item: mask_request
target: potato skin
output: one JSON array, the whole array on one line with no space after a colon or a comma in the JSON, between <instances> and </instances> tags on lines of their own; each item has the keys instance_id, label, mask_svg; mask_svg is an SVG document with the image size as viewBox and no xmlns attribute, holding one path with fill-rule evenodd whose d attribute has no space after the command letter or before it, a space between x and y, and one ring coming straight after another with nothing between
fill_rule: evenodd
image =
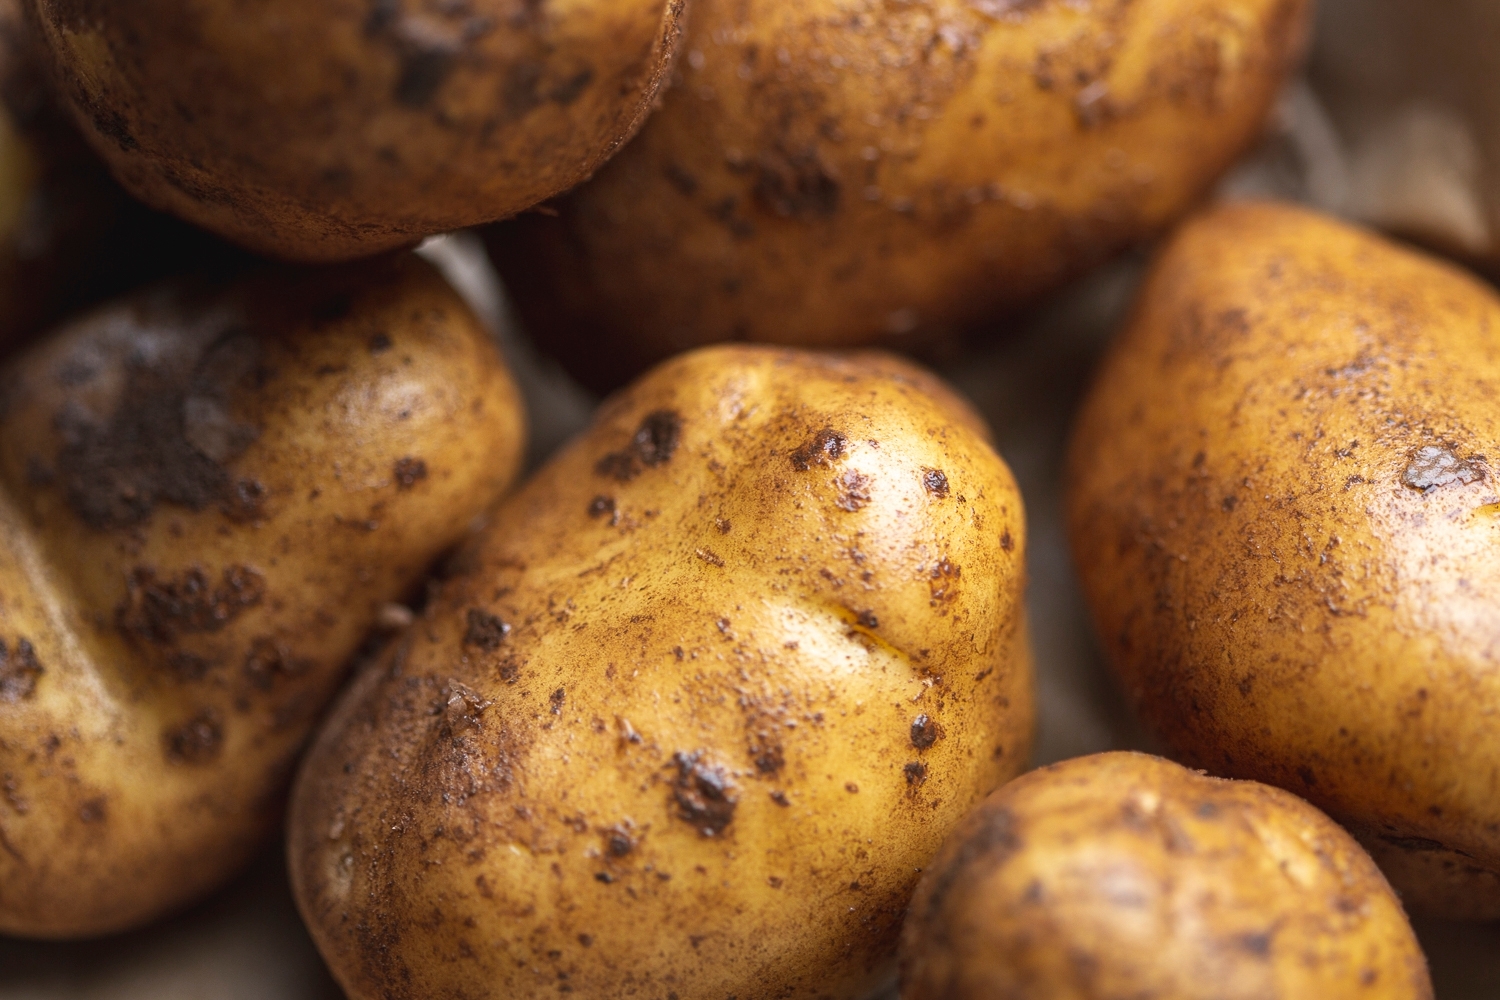
<instances>
[{"instance_id":1,"label":"potato skin","mask_svg":"<svg viewBox=\"0 0 1500 1000\"><path fill-rule=\"evenodd\" d=\"M616 0L542 4L527 0L365 0L335 4L272 0L248 6L226 0L140 0L125 5L87 0L25 0L50 48L55 73L86 136L134 195L262 254L303 261L338 261L410 244L430 234L502 218L565 190L592 173L640 125L669 69L686 0Z\"/></svg>"},{"instance_id":2,"label":"potato skin","mask_svg":"<svg viewBox=\"0 0 1500 1000\"><path fill-rule=\"evenodd\" d=\"M1082 5L1055 0L916 0L695 0L677 80L640 136L590 182L555 203L557 217L528 214L489 231L490 248L533 333L587 382L610 387L662 357L698 344L734 340L842 348L871 344L931 348L970 323L1022 304L1163 226L1190 205L1256 135L1304 35L1307 0L1108 0Z\"/></svg>"},{"instance_id":3,"label":"potato skin","mask_svg":"<svg viewBox=\"0 0 1500 1000\"><path fill-rule=\"evenodd\" d=\"M608 403L595 424L503 506L391 657L343 698L300 771L290 818L290 865L299 906L333 972L351 998L552 997L562 983L580 996L856 997L886 963L918 871L967 808L1026 762L1034 712L1022 606L1024 533L1021 499L1006 467L959 413L917 389L923 377L907 364L742 347L700 350L667 363Z\"/></svg>"},{"instance_id":4,"label":"potato skin","mask_svg":"<svg viewBox=\"0 0 1500 1000\"><path fill-rule=\"evenodd\" d=\"M1411 908L1500 917L1500 782L1494 721L1500 700L1500 504L1493 462L1500 450L1500 303L1493 291L1454 268L1351 227L1285 205L1249 204L1220 207L1187 224L1163 252L1080 414L1069 458L1071 540L1098 632L1132 700L1177 754L1216 773L1265 781L1306 796L1365 840L1385 869Z\"/></svg>"},{"instance_id":5,"label":"potato skin","mask_svg":"<svg viewBox=\"0 0 1500 1000\"><path fill-rule=\"evenodd\" d=\"M0 934L55 938L100 934L135 926L194 898L227 877L261 844L279 818L292 764L385 601L400 600L517 472L524 436L517 392L486 333L431 267L409 256L338 271L260 273L227 286L179 281L106 306L44 340L0 374L0 797Z\"/></svg>"},{"instance_id":6,"label":"potato skin","mask_svg":"<svg viewBox=\"0 0 1500 1000\"><path fill-rule=\"evenodd\" d=\"M234 256L227 246L169 216L149 210L126 194L78 133L66 111L55 102L17 0L0 0L0 354L6 354L65 314L212 258L227 262Z\"/></svg>"},{"instance_id":7,"label":"potato skin","mask_svg":"<svg viewBox=\"0 0 1500 1000\"><path fill-rule=\"evenodd\" d=\"M1431 1000L1433 993L1423 955L1396 897L1374 863L1348 834L1308 803L1269 785L1208 777L1145 754L1114 752L1069 760L1025 775L990 795L948 840L918 887L902 936L902 1000L1083 1000L1147 996L1159 1000L1294 1000L1318 996L1400 1000Z\"/></svg>"}]
</instances>

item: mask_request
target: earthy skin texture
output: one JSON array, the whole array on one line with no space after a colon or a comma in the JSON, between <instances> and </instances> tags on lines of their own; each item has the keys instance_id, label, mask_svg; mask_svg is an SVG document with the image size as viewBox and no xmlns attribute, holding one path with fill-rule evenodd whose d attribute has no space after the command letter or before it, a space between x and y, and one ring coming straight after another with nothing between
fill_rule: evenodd
<instances>
[{"instance_id":1,"label":"earthy skin texture","mask_svg":"<svg viewBox=\"0 0 1500 1000\"><path fill-rule=\"evenodd\" d=\"M1030 300L1123 247L1151 234L1190 205L1256 135L1304 35L1306 0L864 0L695 0L676 82L641 135L590 183L555 203L557 215L525 215L490 232L491 249L534 333L587 381L607 386L678 350L712 341L749 340L804 346L933 345L973 322Z\"/></svg>"},{"instance_id":2,"label":"earthy skin texture","mask_svg":"<svg viewBox=\"0 0 1500 1000\"><path fill-rule=\"evenodd\" d=\"M1500 483L1500 301L1491 289L1448 266L1361 231L1288 206L1253 204L1218 208L1186 225L1160 256L1079 417L1069 461L1071 541L1100 636L1131 698L1175 752L1212 772L1270 782L1303 795L1349 826L1371 849L1410 906L1450 916L1500 916Z\"/></svg>"},{"instance_id":3,"label":"earthy skin texture","mask_svg":"<svg viewBox=\"0 0 1500 1000\"><path fill-rule=\"evenodd\" d=\"M405 597L441 550L457 540L516 473L525 436L517 392L487 335L434 270L406 256L342 271L258 274L224 288L179 282L109 305L48 337L0 375L0 933L39 937L79 936L127 929L194 898L231 874L262 843L279 816L293 761L384 603Z\"/></svg>"},{"instance_id":4,"label":"earthy skin texture","mask_svg":"<svg viewBox=\"0 0 1500 1000\"><path fill-rule=\"evenodd\" d=\"M169 216L150 211L124 192L78 133L66 111L54 102L17 0L0 0L0 354L59 319L62 315L181 269L186 263L233 256L225 246Z\"/></svg>"},{"instance_id":5,"label":"earthy skin texture","mask_svg":"<svg viewBox=\"0 0 1500 1000\"><path fill-rule=\"evenodd\" d=\"M680 31L684 0L352 0L338 3L273 0L249 5L222 0L24 0L48 43L58 79L85 133L124 185L141 199L260 252L292 259L324 261L352 258L413 242L428 234L502 218L569 188L593 172L639 126L666 75Z\"/></svg>"},{"instance_id":6,"label":"earthy skin texture","mask_svg":"<svg viewBox=\"0 0 1500 1000\"><path fill-rule=\"evenodd\" d=\"M1321 997L1373 1000L1432 1000L1425 959L1396 897L1372 860L1346 832L1302 799L1264 784L1207 777L1157 757L1118 752L1079 758L1032 772L994 793L953 834L922 879L902 934L902 1000L1304 1000Z\"/></svg>"},{"instance_id":7,"label":"earthy skin texture","mask_svg":"<svg viewBox=\"0 0 1500 1000\"><path fill-rule=\"evenodd\" d=\"M922 391L931 378L892 358L841 358L759 348L711 348L672 360L606 404L593 427L538 473L459 558L425 614L341 702L300 771L290 819L290 865L301 910L334 974L352 998L656 997L857 997L886 964L918 872L970 806L1025 764L1033 719L1031 668L1022 609L1024 529L1020 494L966 406Z\"/></svg>"}]
</instances>

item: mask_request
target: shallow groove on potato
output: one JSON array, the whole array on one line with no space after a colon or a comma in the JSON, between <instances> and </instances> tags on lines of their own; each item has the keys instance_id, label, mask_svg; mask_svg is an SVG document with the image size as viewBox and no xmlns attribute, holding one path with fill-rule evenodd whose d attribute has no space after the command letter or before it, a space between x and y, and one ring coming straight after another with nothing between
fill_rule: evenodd
<instances>
[{"instance_id":1,"label":"shallow groove on potato","mask_svg":"<svg viewBox=\"0 0 1500 1000\"><path fill-rule=\"evenodd\" d=\"M855 997L887 963L910 889L943 835L981 795L1025 765L1033 718L1030 665L1021 604L1025 537L1020 495L971 410L930 376L891 356L831 357L755 348L715 348L674 359L605 404L595 423L500 509L484 533L455 557L426 612L341 702L300 773L290 823L290 863L300 906L326 959L351 997L541 997L567 989L588 996Z\"/></svg>"},{"instance_id":2,"label":"shallow groove on potato","mask_svg":"<svg viewBox=\"0 0 1500 1000\"><path fill-rule=\"evenodd\" d=\"M489 337L435 271L412 256L341 269L255 272L233 281L181 279L103 307L46 338L0 374L0 845L0 932L33 937L89 936L134 926L197 897L232 874L264 840L278 817L293 761L384 603L400 600L516 474L525 437L517 393Z\"/></svg>"}]
</instances>

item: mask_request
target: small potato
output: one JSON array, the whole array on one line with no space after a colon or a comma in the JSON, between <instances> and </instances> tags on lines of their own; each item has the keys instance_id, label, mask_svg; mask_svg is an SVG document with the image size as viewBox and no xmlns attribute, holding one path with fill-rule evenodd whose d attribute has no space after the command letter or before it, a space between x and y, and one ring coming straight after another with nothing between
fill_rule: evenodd
<instances>
[{"instance_id":1,"label":"small potato","mask_svg":"<svg viewBox=\"0 0 1500 1000\"><path fill-rule=\"evenodd\" d=\"M556 215L526 215L489 232L491 250L530 328L581 377L596 386L614 386L656 360L694 345L731 339L834 348L878 343L931 348L969 324L1027 302L1118 250L1151 235L1189 206L1252 140L1300 47L1309 5L1305 0L918 0L695 0L676 82L640 136L590 182L556 203Z\"/></svg>"},{"instance_id":2,"label":"small potato","mask_svg":"<svg viewBox=\"0 0 1500 1000\"><path fill-rule=\"evenodd\" d=\"M300 771L290 818L290 865L299 906L335 976L354 1000L556 997L560 985L583 997L859 997L888 961L918 871L969 807L1026 762L1034 709L1022 603L1024 532L1021 499L1007 469L956 396L922 391L933 379L894 358L839 358L757 348L715 348L671 360L606 405L597 422L502 507L389 658L364 674L340 703Z\"/></svg>"},{"instance_id":3,"label":"small potato","mask_svg":"<svg viewBox=\"0 0 1500 1000\"><path fill-rule=\"evenodd\" d=\"M296 261L340 261L414 243L430 234L506 217L571 187L590 174L638 129L667 73L679 36L685 0L351 0L344 2L193 0L24 0L47 43L57 79L87 137L133 195L255 251Z\"/></svg>"},{"instance_id":4,"label":"small potato","mask_svg":"<svg viewBox=\"0 0 1500 1000\"><path fill-rule=\"evenodd\" d=\"M1081 413L1069 457L1071 541L1098 632L1126 689L1149 723L1187 760L1216 773L1265 781L1305 795L1365 841L1411 907L1453 916L1500 917L1500 424L1500 297L1458 270L1354 228L1291 207L1254 204L1220 207L1187 224L1160 256Z\"/></svg>"},{"instance_id":5,"label":"small potato","mask_svg":"<svg viewBox=\"0 0 1500 1000\"><path fill-rule=\"evenodd\" d=\"M440 551L455 541L516 474L524 437L517 392L490 339L435 271L411 255L339 271L265 272L225 287L183 280L107 306L48 337L0 376L0 933L49 938L93 935L132 927L195 898L236 871L277 823L293 762L383 605L405 597Z\"/></svg>"},{"instance_id":6,"label":"small potato","mask_svg":"<svg viewBox=\"0 0 1500 1000\"><path fill-rule=\"evenodd\" d=\"M50 326L64 315L212 257L228 258L228 248L173 218L145 208L124 192L78 133L66 111L54 103L17 0L0 0L0 353L8 353L30 335Z\"/></svg>"},{"instance_id":7,"label":"small potato","mask_svg":"<svg viewBox=\"0 0 1500 1000\"><path fill-rule=\"evenodd\" d=\"M1079 758L1032 772L992 794L950 837L916 891L901 943L902 1000L1299 1000L1358 997L1364 1000L1432 1000L1426 962L1399 903L1375 864L1349 835L1312 806L1288 793L1262 784L1206 777L1154 756L1115 752Z\"/></svg>"}]
</instances>

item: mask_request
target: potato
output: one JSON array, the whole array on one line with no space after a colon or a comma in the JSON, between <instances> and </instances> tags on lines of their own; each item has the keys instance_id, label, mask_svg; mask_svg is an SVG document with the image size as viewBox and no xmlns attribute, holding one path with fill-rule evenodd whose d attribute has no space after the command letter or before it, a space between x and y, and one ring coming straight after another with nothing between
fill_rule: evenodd
<instances>
[{"instance_id":1,"label":"potato","mask_svg":"<svg viewBox=\"0 0 1500 1000\"><path fill-rule=\"evenodd\" d=\"M1262 784L1205 777L1157 757L1116 751L1070 760L1028 774L992 794L948 840L918 888L901 940L903 1000L1079 1000L1137 997L1165 1000L1261 1000L1321 997L1432 1000L1426 962L1398 901L1375 864L1351 837L1319 811L1287 792Z\"/></svg>"},{"instance_id":2,"label":"potato","mask_svg":"<svg viewBox=\"0 0 1500 1000\"><path fill-rule=\"evenodd\" d=\"M640 137L592 181L556 204L557 216L527 215L490 232L490 247L532 331L588 383L610 386L654 360L699 343L729 340L840 347L876 343L932 348L975 320L1024 303L1163 225L1192 203L1254 137L1304 35L1306 0L1103 0L1090 4L1017 0L695 0L680 78Z\"/></svg>"},{"instance_id":3,"label":"potato","mask_svg":"<svg viewBox=\"0 0 1500 1000\"><path fill-rule=\"evenodd\" d=\"M294 759L383 606L402 597L515 475L524 438L517 392L490 339L434 271L410 255L343 271L263 272L226 286L182 281L109 305L48 337L0 376L0 933L48 938L103 934L139 924L198 896L230 875L262 842L278 819Z\"/></svg>"},{"instance_id":4,"label":"potato","mask_svg":"<svg viewBox=\"0 0 1500 1000\"><path fill-rule=\"evenodd\" d=\"M150 211L129 197L110 177L104 165L82 140L65 111L53 102L17 0L0 0L0 353L5 353L70 312L179 270L192 261L232 257L227 248L169 216Z\"/></svg>"},{"instance_id":5,"label":"potato","mask_svg":"<svg viewBox=\"0 0 1500 1000\"><path fill-rule=\"evenodd\" d=\"M343 698L299 771L289 823L289 861L299 906L321 951L350 998L530 998L570 991L585 997L855 997L886 964L919 869L970 805L1026 762L1034 708L1022 603L1024 532L1020 494L965 407L924 393L929 377L894 359L841 358L748 347L704 349L669 362L607 404L595 423L500 509L407 636Z\"/></svg>"},{"instance_id":6,"label":"potato","mask_svg":"<svg viewBox=\"0 0 1500 1000\"><path fill-rule=\"evenodd\" d=\"M250 5L222 0L137 0L121 4L81 0L25 0L49 45L54 70L86 135L126 187L142 199L261 253L308 262L348 259L415 242L432 233L502 218L556 194L588 176L639 126L666 75L677 41L685 0L591 0L543 4L535 0L372 0L344 3L266 0Z\"/></svg>"},{"instance_id":7,"label":"potato","mask_svg":"<svg viewBox=\"0 0 1500 1000\"><path fill-rule=\"evenodd\" d=\"M1218 208L1185 226L1162 254L1082 410L1071 447L1069 517L1073 548L1098 631L1120 678L1147 720L1183 758L1216 773L1265 781L1301 794L1347 825L1375 852L1410 906L1448 915L1500 916L1500 601L1500 504L1494 463L1500 452L1500 304L1493 290L1446 265L1355 229L1288 206L1253 204Z\"/></svg>"}]
</instances>

